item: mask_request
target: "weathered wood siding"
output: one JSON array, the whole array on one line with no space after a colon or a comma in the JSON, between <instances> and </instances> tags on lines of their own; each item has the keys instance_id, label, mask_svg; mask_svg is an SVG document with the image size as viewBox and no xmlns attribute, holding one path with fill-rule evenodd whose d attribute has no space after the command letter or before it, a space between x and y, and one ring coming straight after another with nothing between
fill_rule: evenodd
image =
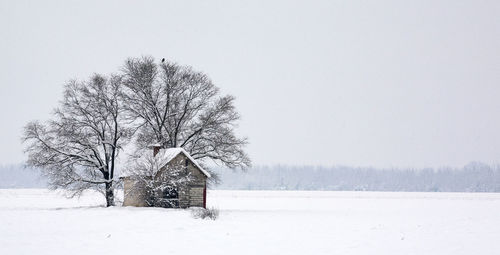
<instances>
[{"instance_id":1,"label":"weathered wood siding","mask_svg":"<svg viewBox=\"0 0 500 255\"><path fill-rule=\"evenodd\" d=\"M123 206L130 206L143 207L147 206L146 200L146 196L144 190L139 187L137 187L136 183L133 179L129 177L125 177L124 180L124 199Z\"/></svg>"},{"instance_id":2,"label":"weathered wood siding","mask_svg":"<svg viewBox=\"0 0 500 255\"><path fill-rule=\"evenodd\" d=\"M206 177L187 157L183 154L178 154L174 159L169 162L169 166L185 166L186 160L189 162L186 168L186 174L190 174L192 179L186 187L179 190L179 205L181 208L194 207L203 207L203 190L206 184Z\"/></svg>"},{"instance_id":3,"label":"weathered wood siding","mask_svg":"<svg viewBox=\"0 0 500 255\"><path fill-rule=\"evenodd\" d=\"M182 152L169 162L168 166L177 167L185 167L185 174L190 174L192 181L185 187L178 190L179 198L179 207L183 208L192 207L204 207L204 190L206 186L206 182L207 178ZM124 206L135 206L142 207L147 206L145 192L129 177L124 177ZM189 165L185 166L187 160Z\"/></svg>"}]
</instances>

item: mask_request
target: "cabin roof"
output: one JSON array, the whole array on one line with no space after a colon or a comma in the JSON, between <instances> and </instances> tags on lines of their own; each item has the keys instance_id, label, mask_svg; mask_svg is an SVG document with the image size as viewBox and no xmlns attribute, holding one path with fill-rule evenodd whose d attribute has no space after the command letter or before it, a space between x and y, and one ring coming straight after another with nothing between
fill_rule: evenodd
<instances>
[{"instance_id":1,"label":"cabin roof","mask_svg":"<svg viewBox=\"0 0 500 255\"><path fill-rule=\"evenodd\" d=\"M164 153L159 153L163 158L164 156L164 162L168 163L178 155L181 153L185 155L204 175L208 177L211 177L210 173L203 169L191 155L186 151L182 148L169 148L167 149L162 149L159 151L164 151Z\"/></svg>"},{"instance_id":2,"label":"cabin roof","mask_svg":"<svg viewBox=\"0 0 500 255\"><path fill-rule=\"evenodd\" d=\"M166 165L178 155L182 153L207 177L209 178L211 177L210 173L201 167L195 159L186 151L182 148L169 148L165 149L160 149L155 158L158 157L162 157L157 159L159 163L160 161L163 166ZM152 156L153 152L152 150L145 150L143 154L137 159L135 160L142 161L140 160L145 161ZM126 177L131 175L133 174L125 169L126 170L122 172L121 177Z\"/></svg>"}]
</instances>

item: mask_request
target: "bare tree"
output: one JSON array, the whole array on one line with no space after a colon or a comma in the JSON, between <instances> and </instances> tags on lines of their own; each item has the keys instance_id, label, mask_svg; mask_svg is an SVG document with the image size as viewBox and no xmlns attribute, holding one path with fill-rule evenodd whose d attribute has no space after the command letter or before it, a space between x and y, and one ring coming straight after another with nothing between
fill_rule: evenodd
<instances>
[{"instance_id":1,"label":"bare tree","mask_svg":"<svg viewBox=\"0 0 500 255\"><path fill-rule=\"evenodd\" d=\"M28 153L28 165L41 168L44 175L48 177L50 187L55 189L60 188L70 191L72 196L78 195L86 189L95 189L102 192L106 198L107 206L114 206L114 190L116 162L120 149L129 139L131 133L124 124L122 105L119 94L121 90L122 78L115 75L108 77L95 75L87 82L70 81L65 86L64 95L60 107L55 110L53 119L43 124L37 121L31 122L26 125L23 139Z\"/></svg>"},{"instance_id":2,"label":"bare tree","mask_svg":"<svg viewBox=\"0 0 500 255\"><path fill-rule=\"evenodd\" d=\"M129 118L136 123L138 134L136 141L139 149L143 148L152 143L161 143L164 148L181 147L188 151L193 158L202 162L207 159L211 159L230 168L246 168L252 163L243 149L248 140L235 136L234 129L240 117L234 106L234 97L229 95L223 96L219 95L219 90L204 73L198 72L187 66L183 66L167 61L157 64L153 58L149 57L142 58L132 58L127 60L123 69L124 75L124 98Z\"/></svg>"}]
</instances>

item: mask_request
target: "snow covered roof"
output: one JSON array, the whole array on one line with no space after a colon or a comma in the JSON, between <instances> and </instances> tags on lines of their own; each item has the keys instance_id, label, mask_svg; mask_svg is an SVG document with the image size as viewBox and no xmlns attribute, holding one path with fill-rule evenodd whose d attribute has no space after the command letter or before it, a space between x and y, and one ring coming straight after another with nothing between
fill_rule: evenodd
<instances>
[{"instance_id":1,"label":"snow covered roof","mask_svg":"<svg viewBox=\"0 0 500 255\"><path fill-rule=\"evenodd\" d=\"M172 160L178 155L181 153L185 155L206 177L210 178L211 176L209 172L202 168L192 156L186 151L182 148L169 148L165 149L161 149L155 157L160 157L162 158L158 158L158 162L162 162L163 166L167 164ZM153 152L150 150L146 150L143 156L142 156L138 159L139 161L145 158L151 157ZM126 172L128 171L124 171L121 176L125 177L131 174Z\"/></svg>"},{"instance_id":2,"label":"snow covered roof","mask_svg":"<svg viewBox=\"0 0 500 255\"><path fill-rule=\"evenodd\" d=\"M164 157L164 162L168 163L169 162L179 154L182 153L194 164L196 165L196 166L205 176L210 177L211 177L210 173L209 173L200 166L194 158L192 158L190 154L182 148L170 148L166 149L162 149L159 151L164 151L164 153L163 154L159 153Z\"/></svg>"}]
</instances>

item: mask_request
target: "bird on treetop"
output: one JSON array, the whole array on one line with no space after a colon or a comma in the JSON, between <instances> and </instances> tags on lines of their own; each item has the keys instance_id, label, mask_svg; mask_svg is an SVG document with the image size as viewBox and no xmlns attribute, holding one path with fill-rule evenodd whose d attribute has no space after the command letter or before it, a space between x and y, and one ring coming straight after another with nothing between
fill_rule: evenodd
<instances>
[{"instance_id":1,"label":"bird on treetop","mask_svg":"<svg viewBox=\"0 0 500 255\"><path fill-rule=\"evenodd\" d=\"M165 62L165 58L162 58L161 62L164 63Z\"/></svg>"}]
</instances>

